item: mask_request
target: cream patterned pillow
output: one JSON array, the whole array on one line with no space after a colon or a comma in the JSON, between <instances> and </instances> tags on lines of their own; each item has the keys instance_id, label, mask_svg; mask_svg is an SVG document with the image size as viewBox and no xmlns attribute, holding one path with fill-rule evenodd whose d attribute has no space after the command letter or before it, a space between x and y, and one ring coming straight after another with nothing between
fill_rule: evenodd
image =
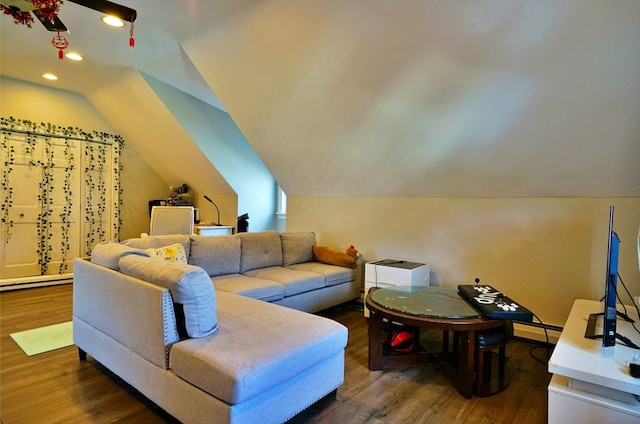
<instances>
[{"instance_id":1,"label":"cream patterned pillow","mask_svg":"<svg viewBox=\"0 0 640 424\"><path fill-rule=\"evenodd\" d=\"M167 262L176 263L187 264L186 254L183 245L178 243L167 246L158 248L153 248L145 249L145 252L149 253L151 258Z\"/></svg>"}]
</instances>

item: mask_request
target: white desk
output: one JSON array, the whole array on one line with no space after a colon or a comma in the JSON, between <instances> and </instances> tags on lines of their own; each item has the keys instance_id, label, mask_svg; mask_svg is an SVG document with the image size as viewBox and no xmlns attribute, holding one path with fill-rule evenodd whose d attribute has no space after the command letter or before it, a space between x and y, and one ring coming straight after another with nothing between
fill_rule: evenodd
<instances>
[{"instance_id":1,"label":"white desk","mask_svg":"<svg viewBox=\"0 0 640 424\"><path fill-rule=\"evenodd\" d=\"M204 236L211 236L228 235L232 235L234 227L230 226L203 225L196 225L194 228L196 234Z\"/></svg>"},{"instance_id":2,"label":"white desk","mask_svg":"<svg viewBox=\"0 0 640 424\"><path fill-rule=\"evenodd\" d=\"M554 375L548 389L548 424L561 423L640 423L640 404L633 395L640 395L640 380L629 376L628 364L640 350L633 349L618 343L613 349L613 354L610 358L602 354L602 339L586 339L584 335L589 314L601 312L604 304L597 301L577 299L574 304L548 365L548 371ZM640 345L640 336L629 323L618 318L617 325L617 332L629 338L635 343ZM640 320L633 306L627 306L628 315L636 321L636 326L640 327Z\"/></svg>"}]
</instances>

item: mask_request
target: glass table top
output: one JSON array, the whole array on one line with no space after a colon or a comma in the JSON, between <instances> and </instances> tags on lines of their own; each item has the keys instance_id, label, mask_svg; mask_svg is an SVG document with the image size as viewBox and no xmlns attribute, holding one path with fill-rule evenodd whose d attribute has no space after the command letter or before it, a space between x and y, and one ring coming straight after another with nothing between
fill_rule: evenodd
<instances>
[{"instance_id":1,"label":"glass table top","mask_svg":"<svg viewBox=\"0 0 640 424\"><path fill-rule=\"evenodd\" d=\"M469 318L482 316L481 314L466 301L459 296L457 289L436 287L422 286L418 287L412 286L398 286L400 287L378 289L370 291L370 298L372 302L386 309L422 317L453 318Z\"/></svg>"}]
</instances>

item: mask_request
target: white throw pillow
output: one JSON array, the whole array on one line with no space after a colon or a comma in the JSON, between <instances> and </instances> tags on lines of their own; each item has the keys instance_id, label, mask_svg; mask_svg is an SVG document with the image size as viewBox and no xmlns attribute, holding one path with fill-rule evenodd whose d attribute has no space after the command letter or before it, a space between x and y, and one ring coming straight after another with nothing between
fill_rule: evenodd
<instances>
[{"instance_id":1,"label":"white throw pillow","mask_svg":"<svg viewBox=\"0 0 640 424\"><path fill-rule=\"evenodd\" d=\"M155 259L167 262L176 263L187 264L187 260L185 251L183 245L178 243L172 245L156 248L152 248L144 249L149 255L153 259Z\"/></svg>"}]
</instances>

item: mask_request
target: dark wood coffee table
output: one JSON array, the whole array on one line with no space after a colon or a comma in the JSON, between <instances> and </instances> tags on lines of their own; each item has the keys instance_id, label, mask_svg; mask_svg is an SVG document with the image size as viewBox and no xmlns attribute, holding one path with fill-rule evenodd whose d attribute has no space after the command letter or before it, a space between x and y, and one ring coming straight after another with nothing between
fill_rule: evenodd
<instances>
[{"instance_id":1,"label":"dark wood coffee table","mask_svg":"<svg viewBox=\"0 0 640 424\"><path fill-rule=\"evenodd\" d=\"M371 290L365 300L370 312L369 325L369 370L379 370L385 366L423 363L427 360L432 360L435 366L448 377L464 398L472 398L474 365L475 332L502 326L505 321L481 316L474 308L459 296L456 289L433 287L417 287L408 286ZM384 352L385 340L388 344L393 325L398 325L414 327L419 341L419 328L443 330L443 351L433 354L427 351L418 343L411 353ZM449 332L453 333L453 348L449 350Z\"/></svg>"}]
</instances>

